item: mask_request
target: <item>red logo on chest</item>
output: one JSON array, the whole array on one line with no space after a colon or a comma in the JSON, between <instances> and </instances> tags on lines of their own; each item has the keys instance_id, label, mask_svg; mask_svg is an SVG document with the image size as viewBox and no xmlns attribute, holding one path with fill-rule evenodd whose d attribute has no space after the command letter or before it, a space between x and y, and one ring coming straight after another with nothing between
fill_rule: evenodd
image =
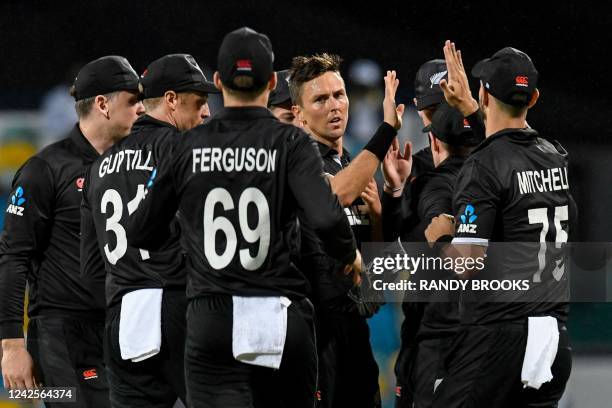
<instances>
[{"instance_id":1,"label":"red logo on chest","mask_svg":"<svg viewBox=\"0 0 612 408\"><path fill-rule=\"evenodd\" d=\"M98 378L96 369L91 369L83 371L83 377L86 381L87 380Z\"/></svg>"},{"instance_id":2,"label":"red logo on chest","mask_svg":"<svg viewBox=\"0 0 612 408\"><path fill-rule=\"evenodd\" d=\"M76 179L76 185L79 191L81 191L84 185L84 181L85 181L83 177L81 177Z\"/></svg>"}]
</instances>

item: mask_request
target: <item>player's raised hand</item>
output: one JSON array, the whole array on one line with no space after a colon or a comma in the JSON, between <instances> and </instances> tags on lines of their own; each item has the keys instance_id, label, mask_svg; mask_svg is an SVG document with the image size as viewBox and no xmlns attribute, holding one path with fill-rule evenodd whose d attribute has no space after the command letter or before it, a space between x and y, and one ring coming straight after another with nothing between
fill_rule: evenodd
<instances>
[{"instance_id":1,"label":"player's raised hand","mask_svg":"<svg viewBox=\"0 0 612 408\"><path fill-rule=\"evenodd\" d=\"M400 195L395 193L401 193L401 188L403 187L411 172L412 164L412 145L409 141L405 143L403 153L399 147L399 140L396 138L386 155L381 165L382 170L385 183L384 186L385 192L394 195Z\"/></svg>"},{"instance_id":2,"label":"player's raised hand","mask_svg":"<svg viewBox=\"0 0 612 408\"><path fill-rule=\"evenodd\" d=\"M384 78L385 86L385 96L383 102L384 121L395 128L397 130L401 128L402 122L402 118L405 108L406 107L402 104L396 106L395 98L397 89L399 85L399 80L394 70L388 72Z\"/></svg>"},{"instance_id":3,"label":"player's raised hand","mask_svg":"<svg viewBox=\"0 0 612 408\"><path fill-rule=\"evenodd\" d=\"M376 182L373 177L369 182L361 196L366 206L367 206L370 217L381 217L382 213L382 207L380 199Z\"/></svg>"},{"instance_id":4,"label":"player's raised hand","mask_svg":"<svg viewBox=\"0 0 612 408\"><path fill-rule=\"evenodd\" d=\"M460 51L456 49L455 44L447 40L443 48L446 63L448 72L448 79L442 79L440 82L440 87L443 91L446 100L449 105L459 110L466 117L478 110L478 103L473 97L470 90L467 75L464 68Z\"/></svg>"}]
</instances>

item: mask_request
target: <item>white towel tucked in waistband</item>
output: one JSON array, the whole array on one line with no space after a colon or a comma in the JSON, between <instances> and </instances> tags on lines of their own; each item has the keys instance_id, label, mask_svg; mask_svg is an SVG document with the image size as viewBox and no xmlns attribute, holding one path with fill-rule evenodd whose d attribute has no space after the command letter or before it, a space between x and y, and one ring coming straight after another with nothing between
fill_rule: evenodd
<instances>
[{"instance_id":1,"label":"white towel tucked in waistband","mask_svg":"<svg viewBox=\"0 0 612 408\"><path fill-rule=\"evenodd\" d=\"M121 306L119 333L119 343L122 359L137 362L141 361L158 354L161 348L161 316L163 289L159 288L151 288L133 291L123 296Z\"/></svg>"},{"instance_id":2,"label":"white towel tucked in waistband","mask_svg":"<svg viewBox=\"0 0 612 408\"><path fill-rule=\"evenodd\" d=\"M233 296L233 327L232 340L233 356L239 361L249 364L278 369L281 363L287 332L287 309L292 302L286 297L249 297Z\"/></svg>"},{"instance_id":3,"label":"white towel tucked in waistband","mask_svg":"<svg viewBox=\"0 0 612 408\"><path fill-rule=\"evenodd\" d=\"M549 316L541 317L528 317L528 331L527 344L522 369L521 377L524 387L539 389L543 383L549 382L553 377L551 370L552 365L556 357L558 348L559 338L558 324L556 318Z\"/></svg>"}]
</instances>

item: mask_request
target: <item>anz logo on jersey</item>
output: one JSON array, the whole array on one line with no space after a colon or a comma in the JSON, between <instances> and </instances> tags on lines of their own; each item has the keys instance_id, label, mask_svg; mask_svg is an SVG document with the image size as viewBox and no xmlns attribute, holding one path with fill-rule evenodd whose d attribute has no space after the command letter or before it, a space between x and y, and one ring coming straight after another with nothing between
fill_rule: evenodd
<instances>
[{"instance_id":1,"label":"anz logo on jersey","mask_svg":"<svg viewBox=\"0 0 612 408\"><path fill-rule=\"evenodd\" d=\"M11 203L8 207L6 211L7 213L12 214L19 216L23 216L24 208L22 205L27 201L23 196L24 195L24 191L22 187L18 186L15 191L15 192L11 197Z\"/></svg>"},{"instance_id":2,"label":"anz logo on jersey","mask_svg":"<svg viewBox=\"0 0 612 408\"><path fill-rule=\"evenodd\" d=\"M475 234L477 225L473 223L479 217L475 213L474 207L470 204L468 204L465 209L464 214L460 215L461 222L458 228L457 233L466 233Z\"/></svg>"}]
</instances>

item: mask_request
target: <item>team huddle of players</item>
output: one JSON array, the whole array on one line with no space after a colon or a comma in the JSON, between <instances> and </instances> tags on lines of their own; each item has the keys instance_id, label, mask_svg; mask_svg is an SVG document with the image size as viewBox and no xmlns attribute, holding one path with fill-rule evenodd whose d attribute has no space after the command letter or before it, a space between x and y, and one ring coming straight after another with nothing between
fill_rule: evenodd
<instances>
[{"instance_id":1,"label":"team huddle of players","mask_svg":"<svg viewBox=\"0 0 612 408\"><path fill-rule=\"evenodd\" d=\"M75 387L77 407L173 407L178 398L188 407L381 407L377 367L372 353L367 322L378 307L361 299L362 271L360 243L374 241L451 242L462 255L482 256L491 242L566 242L575 210L567 179L567 154L558 143L543 138L526 124L527 111L538 101L537 72L528 55L509 46L477 64L471 72L480 82L478 101L472 96L460 53L450 41L444 45L444 59L426 62L417 72L415 103L431 146L412 155L411 145L396 142L405 106L394 103L399 81L394 70L385 74L384 120L361 152L352 160L342 145L348 119L349 100L340 71L341 58L329 54L295 57L290 70L274 72L272 46L268 37L245 27L227 34L220 47L213 82L207 80L194 58L186 54L170 54L152 62L139 77L124 57L106 56L88 63L79 72L71 90L79 120L66 139L49 146L28 160L17 172L0 242L0 330L3 380L6 388ZM485 297L468 301L403 303L402 347L396 365L397 407L556 407L569 376L571 361L566 331L567 304L559 302L496 303ZM211 116L206 99L213 93L222 93L224 107ZM26 284L29 290L29 323L25 342L22 326ZM543 188L542 179L554 172L566 176L554 188ZM385 179L381 194L373 178L379 166ZM49 408L63 403L48 401Z\"/></svg>"}]
</instances>

